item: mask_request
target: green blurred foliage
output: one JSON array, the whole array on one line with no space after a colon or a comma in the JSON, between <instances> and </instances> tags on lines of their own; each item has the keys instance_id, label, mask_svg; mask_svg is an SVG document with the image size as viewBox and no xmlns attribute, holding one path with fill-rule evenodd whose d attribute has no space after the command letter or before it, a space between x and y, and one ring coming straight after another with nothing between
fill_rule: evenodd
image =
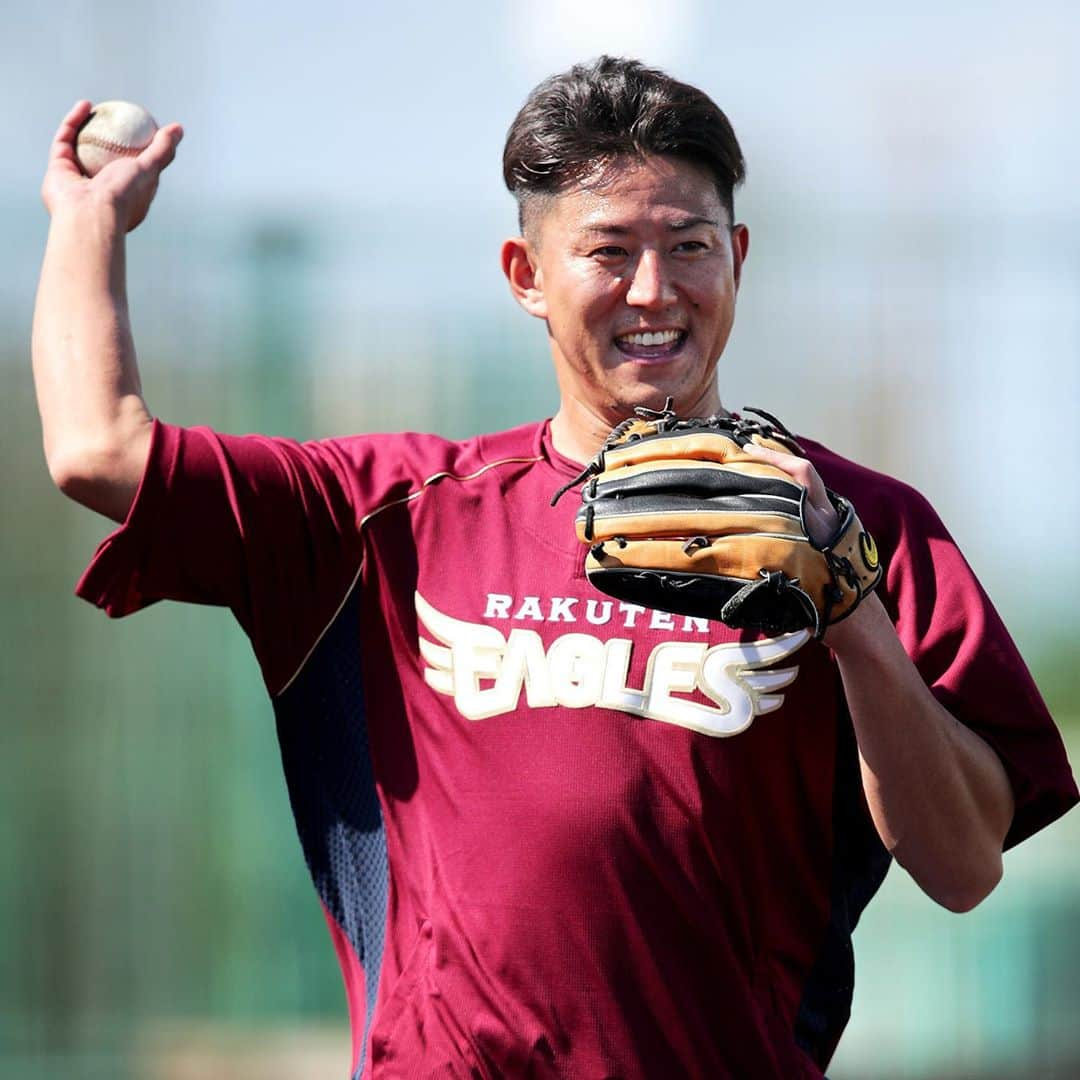
<instances>
[{"instance_id":1,"label":"green blurred foliage","mask_svg":"<svg viewBox=\"0 0 1080 1080\"><path fill-rule=\"evenodd\" d=\"M1051 711L1061 728L1069 735L1080 736L1080 666L1077 662L1076 642L1053 638L1037 653L1028 658L1033 675Z\"/></svg>"}]
</instances>

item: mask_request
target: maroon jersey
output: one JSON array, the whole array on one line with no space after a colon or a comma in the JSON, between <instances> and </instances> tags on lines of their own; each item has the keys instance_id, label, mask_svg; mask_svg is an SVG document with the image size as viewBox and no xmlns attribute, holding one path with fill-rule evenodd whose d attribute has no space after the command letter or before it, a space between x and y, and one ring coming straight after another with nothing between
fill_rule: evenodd
<instances>
[{"instance_id":1,"label":"maroon jersey","mask_svg":"<svg viewBox=\"0 0 1080 1080\"><path fill-rule=\"evenodd\" d=\"M104 542L77 591L115 616L164 598L228 605L249 634L271 695L297 829L343 967L353 1028L354 1076L820 1078L849 1015L853 984L851 931L889 866L864 802L852 729L833 656L805 631L768 638L607 599L588 586L573 526L574 499L549 507L550 494L581 468L553 451L546 423L457 443L418 434L345 438L305 444L259 436L233 437L157 423L145 476L126 523ZM906 649L938 699L1000 754L1017 799L1009 846L1060 816L1078 798L1059 736L1006 630L930 505L912 489L805 441L825 484L851 499L878 544L886 571L880 592Z\"/></svg>"}]
</instances>

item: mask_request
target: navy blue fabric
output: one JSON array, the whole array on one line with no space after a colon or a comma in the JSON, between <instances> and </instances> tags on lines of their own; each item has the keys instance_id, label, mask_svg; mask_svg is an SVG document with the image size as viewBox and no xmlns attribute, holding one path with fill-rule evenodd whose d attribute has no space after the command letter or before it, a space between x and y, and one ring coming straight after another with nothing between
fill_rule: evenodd
<instances>
[{"instance_id":1,"label":"navy blue fabric","mask_svg":"<svg viewBox=\"0 0 1080 1080\"><path fill-rule=\"evenodd\" d=\"M865 808L857 746L850 718L845 709L838 722L833 811L834 848L830 919L822 946L805 988L794 1028L796 1042L824 1071L850 1016L854 985L854 953L851 937L863 910L882 884L892 861Z\"/></svg>"},{"instance_id":2,"label":"navy blue fabric","mask_svg":"<svg viewBox=\"0 0 1080 1080\"><path fill-rule=\"evenodd\" d=\"M388 869L383 821L376 790L368 739L360 655L358 590L354 590L295 680L274 702L283 765L293 811L304 854L318 894L351 943L365 970L366 1012L363 1046L367 1041L381 970L387 908ZM362 1054L354 1079L362 1074L364 1063Z\"/></svg>"}]
</instances>

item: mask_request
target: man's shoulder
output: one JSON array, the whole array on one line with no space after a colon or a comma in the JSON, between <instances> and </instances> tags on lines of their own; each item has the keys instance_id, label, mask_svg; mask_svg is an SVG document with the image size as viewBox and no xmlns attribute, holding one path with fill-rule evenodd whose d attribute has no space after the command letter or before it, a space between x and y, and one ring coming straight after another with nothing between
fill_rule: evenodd
<instances>
[{"instance_id":1,"label":"man's shoulder","mask_svg":"<svg viewBox=\"0 0 1080 1080\"><path fill-rule=\"evenodd\" d=\"M937 514L927 498L911 484L890 474L863 465L836 452L822 443L799 434L796 438L827 487L849 500L868 524L874 519L885 521L913 520L937 521Z\"/></svg>"}]
</instances>

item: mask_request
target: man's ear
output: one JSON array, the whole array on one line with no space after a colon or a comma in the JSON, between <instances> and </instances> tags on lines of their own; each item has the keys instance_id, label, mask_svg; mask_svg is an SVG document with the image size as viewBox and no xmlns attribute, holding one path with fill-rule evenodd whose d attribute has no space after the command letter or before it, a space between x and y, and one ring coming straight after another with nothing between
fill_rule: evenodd
<instances>
[{"instance_id":1,"label":"man's ear","mask_svg":"<svg viewBox=\"0 0 1080 1080\"><path fill-rule=\"evenodd\" d=\"M732 227L733 271L735 286L737 291L741 280L742 267L748 255L749 245L749 228L743 224L737 224Z\"/></svg>"},{"instance_id":2,"label":"man's ear","mask_svg":"<svg viewBox=\"0 0 1080 1080\"><path fill-rule=\"evenodd\" d=\"M519 236L506 240L501 248L501 265L515 299L531 315L545 320L549 314L543 288L542 272L532 244L524 237Z\"/></svg>"}]
</instances>

